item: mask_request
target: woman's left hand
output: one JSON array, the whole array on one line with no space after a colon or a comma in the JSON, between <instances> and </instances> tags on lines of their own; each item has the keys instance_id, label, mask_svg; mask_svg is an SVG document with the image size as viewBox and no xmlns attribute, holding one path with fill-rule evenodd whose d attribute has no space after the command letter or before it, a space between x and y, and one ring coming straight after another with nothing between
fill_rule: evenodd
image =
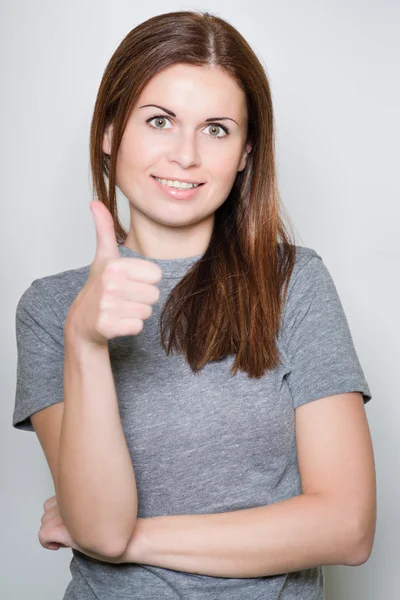
<instances>
[{"instance_id":1,"label":"woman's left hand","mask_svg":"<svg viewBox=\"0 0 400 600\"><path fill-rule=\"evenodd\" d=\"M56 496L51 496L44 504L44 509L45 511L41 519L42 524L38 534L38 537L41 545L46 549L57 550L61 547L65 548L68 547L84 552L74 541L66 528L59 512L57 500Z\"/></svg>"},{"instance_id":2,"label":"woman's left hand","mask_svg":"<svg viewBox=\"0 0 400 600\"><path fill-rule=\"evenodd\" d=\"M118 564L121 562L128 562L128 560L125 561L125 556L117 557L106 557L82 548L75 542L66 527L59 512L59 510L56 496L51 496L44 504L45 511L41 519L42 524L38 535L40 543L45 549L56 550L69 547L74 549L88 556L104 562Z\"/></svg>"}]
</instances>

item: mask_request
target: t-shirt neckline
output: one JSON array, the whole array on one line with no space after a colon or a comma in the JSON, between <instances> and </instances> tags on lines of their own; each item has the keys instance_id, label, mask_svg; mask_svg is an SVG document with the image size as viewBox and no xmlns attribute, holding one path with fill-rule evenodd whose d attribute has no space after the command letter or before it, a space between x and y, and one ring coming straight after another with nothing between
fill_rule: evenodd
<instances>
[{"instance_id":1,"label":"t-shirt neckline","mask_svg":"<svg viewBox=\"0 0 400 600\"><path fill-rule=\"evenodd\" d=\"M121 244L118 245L119 252L121 257L132 257L150 261L159 265L163 272L163 276L170 277L178 277L183 276L188 269L204 255L200 254L194 256L172 259L159 259L147 257L128 247Z\"/></svg>"}]
</instances>

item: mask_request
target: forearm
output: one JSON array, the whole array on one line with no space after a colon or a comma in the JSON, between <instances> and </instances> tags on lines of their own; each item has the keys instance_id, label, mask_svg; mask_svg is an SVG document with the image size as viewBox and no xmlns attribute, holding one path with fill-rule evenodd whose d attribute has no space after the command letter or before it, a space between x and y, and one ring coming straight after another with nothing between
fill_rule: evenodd
<instances>
[{"instance_id":1,"label":"forearm","mask_svg":"<svg viewBox=\"0 0 400 600\"><path fill-rule=\"evenodd\" d=\"M128 541L134 528L137 512L137 496L135 476L121 423L115 387L107 345L100 346L78 343L68 330L65 336L64 388L64 412L60 438L56 492L61 516L68 530L80 546L102 554L112 555L121 552Z\"/></svg>"},{"instance_id":2,"label":"forearm","mask_svg":"<svg viewBox=\"0 0 400 600\"><path fill-rule=\"evenodd\" d=\"M165 516L137 520L134 535L121 562L135 562L192 573L220 577L248 578L273 575L306 569L321 565L344 564L359 564L360 546L357 537L357 528L345 506L342 511L337 503L318 495L301 495L271 505L224 513L212 514Z\"/></svg>"}]
</instances>

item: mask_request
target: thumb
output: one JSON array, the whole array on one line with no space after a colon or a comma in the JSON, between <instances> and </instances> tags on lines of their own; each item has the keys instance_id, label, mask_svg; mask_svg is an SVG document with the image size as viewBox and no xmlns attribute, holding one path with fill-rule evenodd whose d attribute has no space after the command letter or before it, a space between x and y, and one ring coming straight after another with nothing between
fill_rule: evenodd
<instances>
[{"instance_id":1,"label":"thumb","mask_svg":"<svg viewBox=\"0 0 400 600\"><path fill-rule=\"evenodd\" d=\"M100 201L91 201L90 207L94 220L96 232L96 248L95 261L111 258L119 258L120 256L114 228L114 222L111 214L107 207Z\"/></svg>"}]
</instances>

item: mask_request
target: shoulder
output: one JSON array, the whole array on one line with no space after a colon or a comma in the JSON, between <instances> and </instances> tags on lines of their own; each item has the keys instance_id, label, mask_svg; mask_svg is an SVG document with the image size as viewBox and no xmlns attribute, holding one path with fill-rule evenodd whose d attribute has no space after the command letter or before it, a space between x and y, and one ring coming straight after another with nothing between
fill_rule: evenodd
<instances>
[{"instance_id":1,"label":"shoulder","mask_svg":"<svg viewBox=\"0 0 400 600\"><path fill-rule=\"evenodd\" d=\"M320 255L316 251L316 250L309 247L295 245L295 265L293 273L297 272L303 268L312 258L317 258L322 260Z\"/></svg>"},{"instance_id":2,"label":"shoulder","mask_svg":"<svg viewBox=\"0 0 400 600\"><path fill-rule=\"evenodd\" d=\"M85 265L83 267L72 269L49 275L33 280L29 287L25 289L18 301L16 311L17 317L26 312L31 315L40 312L45 318L46 315L63 323L70 306L76 296L85 284L89 275L90 265Z\"/></svg>"},{"instance_id":3,"label":"shoulder","mask_svg":"<svg viewBox=\"0 0 400 600\"><path fill-rule=\"evenodd\" d=\"M318 305L325 304L328 302L337 303L339 299L335 285L331 275L322 258L314 249L302 246L295 246L295 260L289 281L285 301L282 308L282 317L283 321L296 315L299 316L302 312L311 310L311 305L317 310Z\"/></svg>"},{"instance_id":4,"label":"shoulder","mask_svg":"<svg viewBox=\"0 0 400 600\"><path fill-rule=\"evenodd\" d=\"M322 258L316 251L315 249L304 246L294 245L295 253L295 259L288 286L288 297L293 287L295 287L297 279L309 278L310 274L317 275L320 270L324 270L325 268ZM279 244L281 251L282 249L282 244Z\"/></svg>"}]
</instances>

